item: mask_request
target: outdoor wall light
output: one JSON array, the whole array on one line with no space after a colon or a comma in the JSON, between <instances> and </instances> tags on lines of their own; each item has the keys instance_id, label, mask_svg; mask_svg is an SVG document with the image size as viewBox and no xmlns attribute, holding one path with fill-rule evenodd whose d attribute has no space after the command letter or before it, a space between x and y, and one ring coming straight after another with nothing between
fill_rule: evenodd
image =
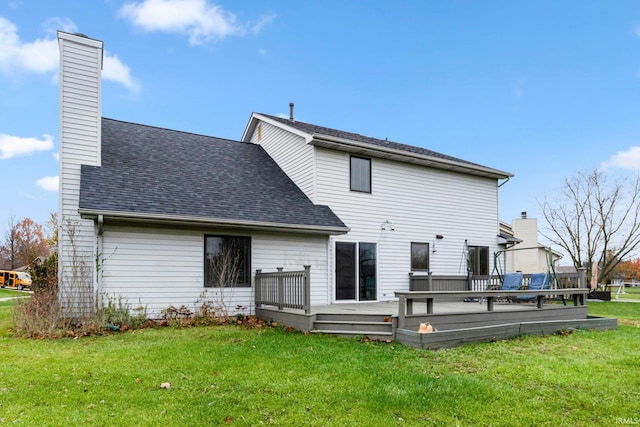
<instances>
[{"instance_id":1,"label":"outdoor wall light","mask_svg":"<svg viewBox=\"0 0 640 427\"><path fill-rule=\"evenodd\" d=\"M432 253L436 253L437 251L437 243L444 238L444 236L439 234L438 233L435 237L436 240L432 241Z\"/></svg>"},{"instance_id":2,"label":"outdoor wall light","mask_svg":"<svg viewBox=\"0 0 640 427\"><path fill-rule=\"evenodd\" d=\"M395 227L394 223L388 220L387 220L381 224L381 230L388 230L395 231Z\"/></svg>"}]
</instances>

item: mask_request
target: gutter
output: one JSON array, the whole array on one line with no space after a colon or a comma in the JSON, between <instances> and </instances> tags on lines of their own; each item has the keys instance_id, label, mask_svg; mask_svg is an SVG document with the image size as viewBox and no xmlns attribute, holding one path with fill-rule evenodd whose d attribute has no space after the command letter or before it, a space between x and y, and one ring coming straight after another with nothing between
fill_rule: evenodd
<instances>
[{"instance_id":1,"label":"gutter","mask_svg":"<svg viewBox=\"0 0 640 427\"><path fill-rule=\"evenodd\" d=\"M352 140L320 134L314 134L311 144L323 146L323 143L328 143L332 148L337 149L334 145L339 145L356 149L364 150L370 152L385 153L407 159L414 159L429 163L436 168L440 165L440 169L450 169L464 171L471 174L500 179L509 179L513 174L479 165L467 163L425 155L397 149L389 147L387 148L377 145L358 142ZM450 166L449 168L443 166Z\"/></svg>"},{"instance_id":2,"label":"gutter","mask_svg":"<svg viewBox=\"0 0 640 427\"><path fill-rule=\"evenodd\" d=\"M350 227L328 226L323 226L296 224L275 223L256 221L244 221L224 219L211 219L173 215L98 210L92 209L79 209L79 212L82 217L93 219L98 219L102 216L102 222L106 219L135 222L178 225L232 228L247 228L265 231L272 231L295 232L307 234L337 235L341 234L345 234L350 231Z\"/></svg>"}]
</instances>

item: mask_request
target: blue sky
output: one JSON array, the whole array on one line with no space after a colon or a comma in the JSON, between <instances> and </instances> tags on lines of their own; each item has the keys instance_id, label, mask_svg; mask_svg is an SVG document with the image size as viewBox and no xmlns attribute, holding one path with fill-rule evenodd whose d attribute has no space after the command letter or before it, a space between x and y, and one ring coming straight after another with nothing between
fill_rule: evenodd
<instances>
[{"instance_id":1,"label":"blue sky","mask_svg":"<svg viewBox=\"0 0 640 427\"><path fill-rule=\"evenodd\" d=\"M295 115L298 120L427 148L516 174L500 191L500 219L509 222L525 211L540 219L538 202L561 186L564 177L601 167L615 174L634 174L640 172L640 2L634 1L302 1L118 0L68 1L0 0L0 179L3 201L0 205L0 236L4 235L10 214L19 220L27 216L42 224L57 207L58 141L57 29L81 33L103 41L106 50L103 77L103 116L111 118L239 140L252 111L288 115L288 102L296 102Z\"/></svg>"}]
</instances>

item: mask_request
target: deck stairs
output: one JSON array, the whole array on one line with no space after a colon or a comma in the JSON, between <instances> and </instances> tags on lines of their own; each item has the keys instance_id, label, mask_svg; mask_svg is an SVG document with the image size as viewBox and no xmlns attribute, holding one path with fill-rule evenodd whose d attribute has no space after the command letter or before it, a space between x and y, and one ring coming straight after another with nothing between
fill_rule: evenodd
<instances>
[{"instance_id":1,"label":"deck stairs","mask_svg":"<svg viewBox=\"0 0 640 427\"><path fill-rule=\"evenodd\" d=\"M373 314L337 313L318 313L311 332L345 337L349 338L362 337L379 340L393 340L393 325L391 315Z\"/></svg>"}]
</instances>

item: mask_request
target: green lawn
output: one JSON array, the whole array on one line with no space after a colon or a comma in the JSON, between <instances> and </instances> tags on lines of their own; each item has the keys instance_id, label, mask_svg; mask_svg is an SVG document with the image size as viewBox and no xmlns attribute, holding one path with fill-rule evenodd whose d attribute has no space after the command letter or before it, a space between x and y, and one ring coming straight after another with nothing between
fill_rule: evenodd
<instances>
[{"instance_id":1,"label":"green lawn","mask_svg":"<svg viewBox=\"0 0 640 427\"><path fill-rule=\"evenodd\" d=\"M624 290L625 294L618 295L618 300L636 300L640 301L640 287L625 287ZM616 294L619 289L614 287L612 290L612 294L611 296L612 300L616 299Z\"/></svg>"},{"instance_id":2,"label":"green lawn","mask_svg":"<svg viewBox=\"0 0 640 427\"><path fill-rule=\"evenodd\" d=\"M5 298L7 298L19 296L25 296L30 294L27 292L0 288L0 299Z\"/></svg>"},{"instance_id":3,"label":"green lawn","mask_svg":"<svg viewBox=\"0 0 640 427\"><path fill-rule=\"evenodd\" d=\"M0 336L0 424L30 426L53 425L201 425L384 426L461 425L610 426L640 420L640 377L637 370L640 365L640 303L589 303L593 315L618 315L623 317L619 330L602 332L582 331L545 337L525 337L502 342L477 344L437 351L418 350L396 344L366 342L288 332L279 328L245 330L238 326L148 329L99 337L53 340L30 340ZM0 303L0 325L10 322L10 303ZM171 384L170 390L159 387L164 381Z\"/></svg>"}]
</instances>

